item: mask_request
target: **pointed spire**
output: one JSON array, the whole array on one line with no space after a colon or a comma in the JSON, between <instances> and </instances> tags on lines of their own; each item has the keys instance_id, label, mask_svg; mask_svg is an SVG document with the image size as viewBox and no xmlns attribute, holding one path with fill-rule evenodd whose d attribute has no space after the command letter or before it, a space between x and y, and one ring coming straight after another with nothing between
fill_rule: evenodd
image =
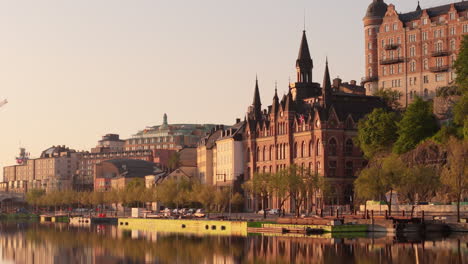
<instances>
[{"instance_id":1,"label":"pointed spire","mask_svg":"<svg viewBox=\"0 0 468 264\"><path fill-rule=\"evenodd\" d=\"M277 83L275 80L275 93L273 99L272 109L272 113L276 115L277 112L279 108L279 100L277 92Z\"/></svg>"},{"instance_id":2,"label":"pointed spire","mask_svg":"<svg viewBox=\"0 0 468 264\"><path fill-rule=\"evenodd\" d=\"M322 86L323 100L323 105L325 108L330 105L329 104L330 98L332 91L331 81L328 64L328 59L327 57L326 62L324 77Z\"/></svg>"},{"instance_id":3,"label":"pointed spire","mask_svg":"<svg viewBox=\"0 0 468 264\"><path fill-rule=\"evenodd\" d=\"M417 11L421 11L422 9L420 5L420 3L418 0L418 4L416 10Z\"/></svg>"},{"instance_id":4,"label":"pointed spire","mask_svg":"<svg viewBox=\"0 0 468 264\"><path fill-rule=\"evenodd\" d=\"M167 114L165 113L164 112L163 119L163 125L167 126L168 124L167 118Z\"/></svg>"},{"instance_id":5,"label":"pointed spire","mask_svg":"<svg viewBox=\"0 0 468 264\"><path fill-rule=\"evenodd\" d=\"M256 119L260 119L262 114L261 108L261 104L259 88L258 82L258 78L256 75L256 79L254 95L252 106L253 108L253 115Z\"/></svg>"},{"instance_id":6,"label":"pointed spire","mask_svg":"<svg viewBox=\"0 0 468 264\"><path fill-rule=\"evenodd\" d=\"M290 91L289 91L286 97L286 100L284 110L287 111L292 111L293 109L292 110L293 104L292 95Z\"/></svg>"},{"instance_id":7,"label":"pointed spire","mask_svg":"<svg viewBox=\"0 0 468 264\"><path fill-rule=\"evenodd\" d=\"M298 62L301 61L311 60L310 51L309 53L309 48L306 35L306 31L304 29L302 38L299 52L297 60Z\"/></svg>"}]
</instances>

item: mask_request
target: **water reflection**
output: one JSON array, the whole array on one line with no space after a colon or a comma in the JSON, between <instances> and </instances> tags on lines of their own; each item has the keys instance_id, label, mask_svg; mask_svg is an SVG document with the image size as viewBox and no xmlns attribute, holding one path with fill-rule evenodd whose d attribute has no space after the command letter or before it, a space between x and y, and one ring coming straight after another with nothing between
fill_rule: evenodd
<instances>
[{"instance_id":1,"label":"water reflection","mask_svg":"<svg viewBox=\"0 0 468 264\"><path fill-rule=\"evenodd\" d=\"M60 224L2 223L0 227L0 262L23 263L94 263L98 264L127 263L217 263L223 264L236 263L467 263L468 249L468 235L459 234L448 237L440 235L428 237L423 239L413 236L393 237L389 236L352 238L328 236L314 237L280 237L256 235L245 237L225 237L167 234L138 231L124 231L114 226L105 226L73 227L66 224Z\"/></svg>"}]
</instances>

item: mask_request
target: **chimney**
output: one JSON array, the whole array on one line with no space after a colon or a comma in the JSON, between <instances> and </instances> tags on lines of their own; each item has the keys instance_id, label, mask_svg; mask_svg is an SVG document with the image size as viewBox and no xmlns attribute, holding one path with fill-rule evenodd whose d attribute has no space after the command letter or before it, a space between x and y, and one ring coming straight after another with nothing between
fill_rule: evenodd
<instances>
[{"instance_id":1,"label":"chimney","mask_svg":"<svg viewBox=\"0 0 468 264\"><path fill-rule=\"evenodd\" d=\"M351 80L350 83L351 85L356 86L356 80Z\"/></svg>"},{"instance_id":2,"label":"chimney","mask_svg":"<svg viewBox=\"0 0 468 264\"><path fill-rule=\"evenodd\" d=\"M236 124L240 123L241 121L241 119L240 118L236 118Z\"/></svg>"}]
</instances>

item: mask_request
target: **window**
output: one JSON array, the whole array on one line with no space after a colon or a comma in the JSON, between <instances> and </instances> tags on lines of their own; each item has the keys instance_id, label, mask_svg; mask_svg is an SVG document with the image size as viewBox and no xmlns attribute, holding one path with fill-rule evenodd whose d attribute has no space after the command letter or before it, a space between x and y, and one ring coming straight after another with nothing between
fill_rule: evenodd
<instances>
[{"instance_id":1,"label":"window","mask_svg":"<svg viewBox=\"0 0 468 264\"><path fill-rule=\"evenodd\" d=\"M451 66L453 66L456 60L456 55L454 54L452 55L451 55L450 59L451 57Z\"/></svg>"},{"instance_id":2,"label":"window","mask_svg":"<svg viewBox=\"0 0 468 264\"><path fill-rule=\"evenodd\" d=\"M423 54L426 55L428 54L428 46L429 45L425 44L423 46Z\"/></svg>"},{"instance_id":3,"label":"window","mask_svg":"<svg viewBox=\"0 0 468 264\"><path fill-rule=\"evenodd\" d=\"M439 41L435 43L435 51L438 52L442 51L443 49L443 42L441 41Z\"/></svg>"},{"instance_id":4,"label":"window","mask_svg":"<svg viewBox=\"0 0 468 264\"><path fill-rule=\"evenodd\" d=\"M321 155L321 146L320 148L321 144L320 139L317 140L316 149L316 155L319 156Z\"/></svg>"},{"instance_id":5,"label":"window","mask_svg":"<svg viewBox=\"0 0 468 264\"><path fill-rule=\"evenodd\" d=\"M455 18L455 13L450 13L449 16L450 20L454 20Z\"/></svg>"},{"instance_id":6,"label":"window","mask_svg":"<svg viewBox=\"0 0 468 264\"><path fill-rule=\"evenodd\" d=\"M345 155L350 156L352 155L353 151L353 143L352 139L348 139L346 142L345 147Z\"/></svg>"},{"instance_id":7,"label":"window","mask_svg":"<svg viewBox=\"0 0 468 264\"><path fill-rule=\"evenodd\" d=\"M393 75L394 73L394 65L391 65L390 68L390 75Z\"/></svg>"},{"instance_id":8,"label":"window","mask_svg":"<svg viewBox=\"0 0 468 264\"><path fill-rule=\"evenodd\" d=\"M456 44L455 39L452 39L450 42L450 48L453 52L456 48Z\"/></svg>"},{"instance_id":9,"label":"window","mask_svg":"<svg viewBox=\"0 0 468 264\"><path fill-rule=\"evenodd\" d=\"M424 25L428 24L428 20L429 19L425 18L423 20L423 25Z\"/></svg>"},{"instance_id":10,"label":"window","mask_svg":"<svg viewBox=\"0 0 468 264\"><path fill-rule=\"evenodd\" d=\"M456 27L451 27L450 30L450 35L455 35L456 33Z\"/></svg>"},{"instance_id":11,"label":"window","mask_svg":"<svg viewBox=\"0 0 468 264\"><path fill-rule=\"evenodd\" d=\"M428 39L428 35L427 31L423 31L425 32L422 32L422 40L427 40Z\"/></svg>"},{"instance_id":12,"label":"window","mask_svg":"<svg viewBox=\"0 0 468 264\"><path fill-rule=\"evenodd\" d=\"M409 42L415 42L416 40L416 35L412 34L413 35L409 35Z\"/></svg>"},{"instance_id":13,"label":"window","mask_svg":"<svg viewBox=\"0 0 468 264\"><path fill-rule=\"evenodd\" d=\"M384 76L387 75L387 69L384 65L383 70L383 74Z\"/></svg>"},{"instance_id":14,"label":"window","mask_svg":"<svg viewBox=\"0 0 468 264\"><path fill-rule=\"evenodd\" d=\"M347 163L346 161L346 166L345 173L347 177L353 177L354 175L353 167L353 163L352 161L348 161Z\"/></svg>"},{"instance_id":15,"label":"window","mask_svg":"<svg viewBox=\"0 0 468 264\"><path fill-rule=\"evenodd\" d=\"M427 87L425 90L424 88L424 98L427 98L429 94L428 91Z\"/></svg>"},{"instance_id":16,"label":"window","mask_svg":"<svg viewBox=\"0 0 468 264\"><path fill-rule=\"evenodd\" d=\"M441 67L443 64L443 58L440 57L436 59L436 65L437 67Z\"/></svg>"},{"instance_id":17,"label":"window","mask_svg":"<svg viewBox=\"0 0 468 264\"><path fill-rule=\"evenodd\" d=\"M309 144L309 156L312 156L313 154L313 141L310 141Z\"/></svg>"},{"instance_id":18,"label":"window","mask_svg":"<svg viewBox=\"0 0 468 264\"><path fill-rule=\"evenodd\" d=\"M333 137L329 142L329 154L332 156L336 156L337 154L337 143L335 139Z\"/></svg>"},{"instance_id":19,"label":"window","mask_svg":"<svg viewBox=\"0 0 468 264\"><path fill-rule=\"evenodd\" d=\"M415 72L416 70L416 62L415 61L411 61L410 64L410 70L411 72Z\"/></svg>"},{"instance_id":20,"label":"window","mask_svg":"<svg viewBox=\"0 0 468 264\"><path fill-rule=\"evenodd\" d=\"M382 43L382 47L386 46L385 45L385 40L383 38L381 42Z\"/></svg>"},{"instance_id":21,"label":"window","mask_svg":"<svg viewBox=\"0 0 468 264\"><path fill-rule=\"evenodd\" d=\"M388 24L386 25L385 26L385 32L389 32L390 30L390 28Z\"/></svg>"},{"instance_id":22,"label":"window","mask_svg":"<svg viewBox=\"0 0 468 264\"><path fill-rule=\"evenodd\" d=\"M439 36L439 32L440 31L436 30L434 32L434 38L438 38Z\"/></svg>"},{"instance_id":23,"label":"window","mask_svg":"<svg viewBox=\"0 0 468 264\"><path fill-rule=\"evenodd\" d=\"M414 94L414 92L412 91L410 91L409 95L411 100L412 98L413 100Z\"/></svg>"},{"instance_id":24,"label":"window","mask_svg":"<svg viewBox=\"0 0 468 264\"><path fill-rule=\"evenodd\" d=\"M368 31L368 35L371 36L372 34L372 28L369 28Z\"/></svg>"},{"instance_id":25,"label":"window","mask_svg":"<svg viewBox=\"0 0 468 264\"><path fill-rule=\"evenodd\" d=\"M428 59L424 59L423 64L424 70L428 70L429 66L428 65Z\"/></svg>"},{"instance_id":26,"label":"window","mask_svg":"<svg viewBox=\"0 0 468 264\"><path fill-rule=\"evenodd\" d=\"M393 24L393 29L394 31L398 30L398 24L396 23Z\"/></svg>"},{"instance_id":27,"label":"window","mask_svg":"<svg viewBox=\"0 0 468 264\"><path fill-rule=\"evenodd\" d=\"M436 82L440 82L445 80L445 78L444 74L436 74L435 78L436 80Z\"/></svg>"},{"instance_id":28,"label":"window","mask_svg":"<svg viewBox=\"0 0 468 264\"><path fill-rule=\"evenodd\" d=\"M424 77L423 75L423 83L426 83L424 84L429 83L429 76L425 75Z\"/></svg>"},{"instance_id":29,"label":"window","mask_svg":"<svg viewBox=\"0 0 468 264\"><path fill-rule=\"evenodd\" d=\"M412 25L412 27L417 27L418 25L418 24L415 20Z\"/></svg>"},{"instance_id":30,"label":"window","mask_svg":"<svg viewBox=\"0 0 468 264\"><path fill-rule=\"evenodd\" d=\"M411 46L410 48L410 52L408 53L410 53L410 57L414 57L416 54L416 50L415 46Z\"/></svg>"},{"instance_id":31,"label":"window","mask_svg":"<svg viewBox=\"0 0 468 264\"><path fill-rule=\"evenodd\" d=\"M441 16L440 18L439 16L439 22L441 22L445 21L445 17Z\"/></svg>"},{"instance_id":32,"label":"window","mask_svg":"<svg viewBox=\"0 0 468 264\"><path fill-rule=\"evenodd\" d=\"M336 172L337 162L335 161L329 161L329 171L328 169L329 175L327 176L331 177L335 177L336 176Z\"/></svg>"},{"instance_id":33,"label":"window","mask_svg":"<svg viewBox=\"0 0 468 264\"><path fill-rule=\"evenodd\" d=\"M463 33L468 33L468 24L464 24L463 27Z\"/></svg>"},{"instance_id":34,"label":"window","mask_svg":"<svg viewBox=\"0 0 468 264\"><path fill-rule=\"evenodd\" d=\"M368 63L372 63L372 55L370 52L368 55Z\"/></svg>"},{"instance_id":35,"label":"window","mask_svg":"<svg viewBox=\"0 0 468 264\"><path fill-rule=\"evenodd\" d=\"M398 64L398 73L402 73L402 64Z\"/></svg>"},{"instance_id":36,"label":"window","mask_svg":"<svg viewBox=\"0 0 468 264\"><path fill-rule=\"evenodd\" d=\"M304 140L301 145L301 157L305 157L305 152L306 148Z\"/></svg>"},{"instance_id":37,"label":"window","mask_svg":"<svg viewBox=\"0 0 468 264\"><path fill-rule=\"evenodd\" d=\"M373 46L372 48L372 42L369 42L368 45L368 49L371 50L372 50Z\"/></svg>"}]
</instances>

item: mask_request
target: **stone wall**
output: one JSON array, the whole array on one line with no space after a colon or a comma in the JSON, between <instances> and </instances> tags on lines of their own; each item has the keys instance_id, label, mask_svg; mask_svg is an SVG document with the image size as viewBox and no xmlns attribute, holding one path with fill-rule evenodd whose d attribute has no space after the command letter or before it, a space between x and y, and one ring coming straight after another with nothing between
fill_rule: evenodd
<instances>
[{"instance_id":1,"label":"stone wall","mask_svg":"<svg viewBox=\"0 0 468 264\"><path fill-rule=\"evenodd\" d=\"M439 123L443 123L447 122L453 118L453 116L452 109L454 105L460 98L460 96L450 96L444 97L440 96L442 97L435 97L434 99L433 108L433 112L437 119Z\"/></svg>"}]
</instances>

